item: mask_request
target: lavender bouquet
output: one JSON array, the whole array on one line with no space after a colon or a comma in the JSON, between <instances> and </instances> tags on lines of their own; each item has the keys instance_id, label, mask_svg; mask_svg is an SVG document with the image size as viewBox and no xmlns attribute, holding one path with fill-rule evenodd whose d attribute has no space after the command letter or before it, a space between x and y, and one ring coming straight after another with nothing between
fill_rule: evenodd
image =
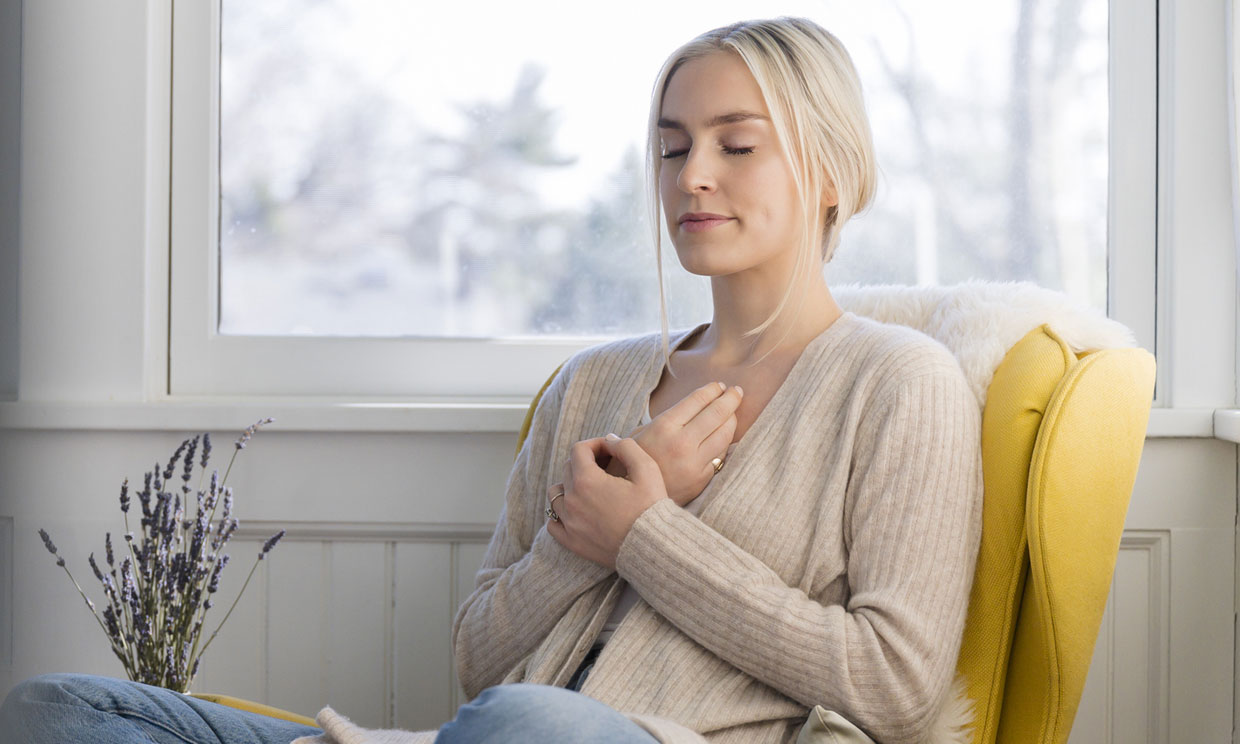
<instances>
[{"instance_id":1,"label":"lavender bouquet","mask_svg":"<svg viewBox=\"0 0 1240 744\"><path fill-rule=\"evenodd\" d=\"M283 529L265 541L239 593L213 633L200 645L205 616L213 605L221 574L231 557L221 552L239 524L232 516L233 492L225 483L237 454L259 427L275 420L265 417L246 429L237 441L223 479L213 470L207 489L201 489L211 450L209 434L201 435L202 448L195 514L188 516L191 478L199 437L184 440L161 473L159 463L145 475L144 488L136 494L142 509L141 533L135 536L129 525L130 498L127 477L121 487L120 504L125 519L124 552L118 566L110 532L105 534L106 570L101 569L92 552L88 562L103 587L106 603L101 618L93 603L70 573L45 529L38 530L43 542L69 576L110 641L111 647L131 680L185 692L198 672L200 659L230 615L258 565L286 533ZM184 465L178 494L172 480L184 452ZM217 521L214 514L222 501L222 512Z\"/></svg>"}]
</instances>

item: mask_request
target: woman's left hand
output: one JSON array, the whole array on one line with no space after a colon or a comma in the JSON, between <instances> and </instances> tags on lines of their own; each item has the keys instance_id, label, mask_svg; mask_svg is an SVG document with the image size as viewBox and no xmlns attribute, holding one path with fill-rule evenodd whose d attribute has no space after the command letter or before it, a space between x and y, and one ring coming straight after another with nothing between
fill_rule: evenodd
<instances>
[{"instance_id":1,"label":"woman's left hand","mask_svg":"<svg viewBox=\"0 0 1240 744\"><path fill-rule=\"evenodd\" d=\"M599 437L577 442L570 448L570 458L564 469L564 496L555 499L552 507L560 520L549 520L546 527L553 538L577 555L613 569L620 546L640 514L659 500L668 497L658 463L633 439ZM609 475L604 468L611 458L618 459L625 468L626 478ZM558 493L561 485L553 486L548 498Z\"/></svg>"}]
</instances>

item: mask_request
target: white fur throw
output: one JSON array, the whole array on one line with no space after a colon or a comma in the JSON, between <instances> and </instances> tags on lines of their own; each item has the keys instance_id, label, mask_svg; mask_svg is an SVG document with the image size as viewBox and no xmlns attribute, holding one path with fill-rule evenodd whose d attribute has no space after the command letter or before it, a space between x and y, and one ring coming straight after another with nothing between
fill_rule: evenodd
<instances>
[{"instance_id":1,"label":"white fur throw","mask_svg":"<svg viewBox=\"0 0 1240 744\"><path fill-rule=\"evenodd\" d=\"M1033 329L1047 323L1076 354L1088 350L1136 346L1134 336L1127 327L1059 292L1039 287L1029 282L993 282L972 281L952 286L921 287L890 285L843 285L832 289L833 296L844 310L882 322L908 326L927 334L947 347L956 357L980 406L984 406L987 389L995 371L1007 351Z\"/></svg>"}]
</instances>

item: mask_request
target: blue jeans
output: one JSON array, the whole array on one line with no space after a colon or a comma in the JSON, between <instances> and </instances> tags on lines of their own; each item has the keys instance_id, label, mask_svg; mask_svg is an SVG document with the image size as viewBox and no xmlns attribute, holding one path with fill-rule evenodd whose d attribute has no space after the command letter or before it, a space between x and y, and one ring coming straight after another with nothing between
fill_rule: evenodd
<instances>
[{"instance_id":1,"label":"blue jeans","mask_svg":"<svg viewBox=\"0 0 1240 744\"><path fill-rule=\"evenodd\" d=\"M573 742L590 742L594 744L651 744L657 740L642 728L609 706L573 690L554 686L524 683L511 683L487 688L471 701L459 708L455 719L440 728L434 744L553 744Z\"/></svg>"},{"instance_id":2,"label":"blue jeans","mask_svg":"<svg viewBox=\"0 0 1240 744\"><path fill-rule=\"evenodd\" d=\"M26 680L14 687L0 708L0 744L61 744L90 741L94 744L148 743L171 744L287 744L297 737L321 734L320 729L231 708L136 682L84 674L48 674ZM459 708L455 719L441 727L435 744L486 744L493 742L524 744L588 741L603 744L652 744L654 737L610 707L574 690L544 685L517 683L486 688L478 697Z\"/></svg>"},{"instance_id":3,"label":"blue jeans","mask_svg":"<svg viewBox=\"0 0 1240 744\"><path fill-rule=\"evenodd\" d=\"M320 729L232 708L145 684L107 677L82 674L47 674L23 681L11 690L0 709L0 744L66 744L70 742L91 742L97 744L159 743L166 744L287 744L297 737L321 734Z\"/></svg>"}]
</instances>

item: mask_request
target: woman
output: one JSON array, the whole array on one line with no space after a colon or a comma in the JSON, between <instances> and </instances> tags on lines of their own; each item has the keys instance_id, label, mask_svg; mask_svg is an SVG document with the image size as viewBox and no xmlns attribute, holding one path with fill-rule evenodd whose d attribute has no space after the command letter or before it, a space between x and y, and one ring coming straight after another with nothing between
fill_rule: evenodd
<instances>
[{"instance_id":1,"label":"woman","mask_svg":"<svg viewBox=\"0 0 1240 744\"><path fill-rule=\"evenodd\" d=\"M298 742L792 742L815 704L835 710L882 742L940 740L980 534L981 483L978 409L952 356L926 336L841 312L821 275L847 220L867 205L874 192L874 159L859 83L846 51L833 36L803 18L736 23L701 35L668 58L655 86L650 126L654 226L662 211L682 266L712 280L713 320L669 337L664 310L663 332L594 346L573 356L547 388L509 478L505 503L471 595L458 610L452 633L459 679L471 702L437 732L366 731L326 707L317 718L325 732ZM260 740L289 741L288 728Z\"/></svg>"}]
</instances>

